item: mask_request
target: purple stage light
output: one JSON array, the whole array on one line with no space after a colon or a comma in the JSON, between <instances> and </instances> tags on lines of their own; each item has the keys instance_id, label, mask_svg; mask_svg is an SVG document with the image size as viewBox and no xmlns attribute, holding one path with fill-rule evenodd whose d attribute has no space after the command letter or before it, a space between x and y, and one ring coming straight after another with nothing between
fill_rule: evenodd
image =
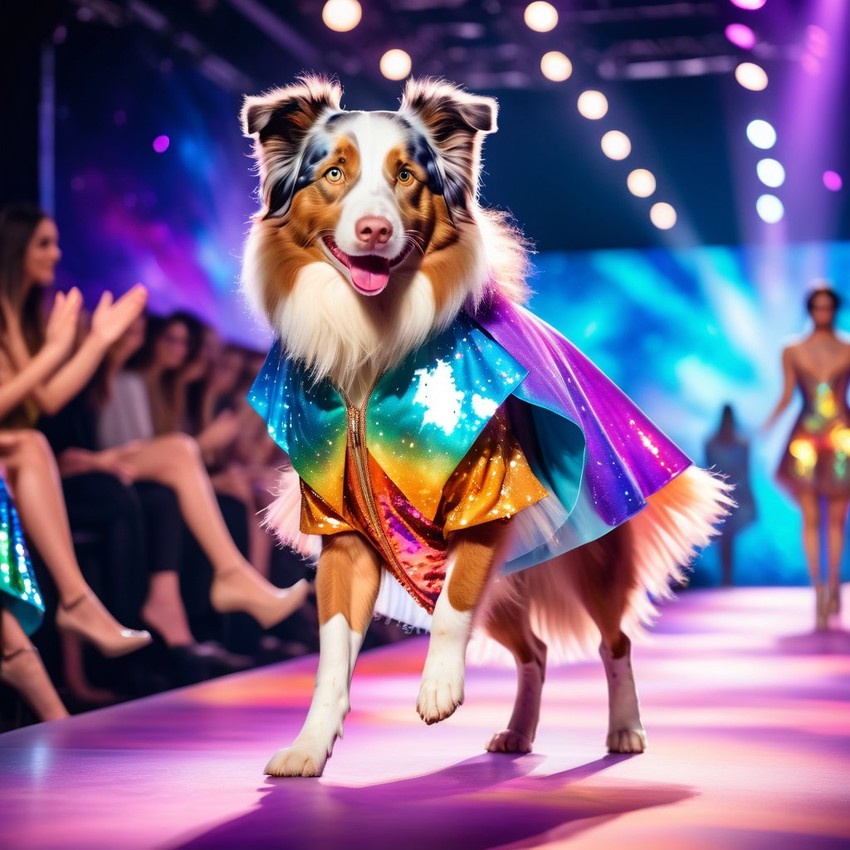
<instances>
[{"instance_id":1,"label":"purple stage light","mask_svg":"<svg viewBox=\"0 0 850 850\"><path fill-rule=\"evenodd\" d=\"M843 186L843 181L841 176L837 172L830 170L824 172L822 179L825 186L828 190L835 192L840 191Z\"/></svg>"},{"instance_id":2,"label":"purple stage light","mask_svg":"<svg viewBox=\"0 0 850 850\"><path fill-rule=\"evenodd\" d=\"M163 153L170 147L170 138L166 135L158 135L153 142L153 149L158 153Z\"/></svg>"},{"instance_id":3,"label":"purple stage light","mask_svg":"<svg viewBox=\"0 0 850 850\"><path fill-rule=\"evenodd\" d=\"M757 10L764 6L766 0L730 0L732 4L742 9L749 10Z\"/></svg>"},{"instance_id":4,"label":"purple stage light","mask_svg":"<svg viewBox=\"0 0 850 850\"><path fill-rule=\"evenodd\" d=\"M725 29L725 36L732 44L743 49L750 49L754 47L756 43L756 36L752 29L743 24L737 23L731 23Z\"/></svg>"}]
</instances>

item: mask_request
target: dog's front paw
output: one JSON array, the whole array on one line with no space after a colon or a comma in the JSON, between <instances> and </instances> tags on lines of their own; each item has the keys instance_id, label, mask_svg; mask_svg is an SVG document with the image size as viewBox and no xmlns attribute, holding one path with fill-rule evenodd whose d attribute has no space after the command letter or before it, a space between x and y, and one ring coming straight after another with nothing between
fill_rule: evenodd
<instances>
[{"instance_id":1,"label":"dog's front paw","mask_svg":"<svg viewBox=\"0 0 850 850\"><path fill-rule=\"evenodd\" d=\"M532 741L529 737L511 729L507 729L494 735L491 739L486 748L487 751L493 753L530 753L532 750Z\"/></svg>"},{"instance_id":2,"label":"dog's front paw","mask_svg":"<svg viewBox=\"0 0 850 850\"><path fill-rule=\"evenodd\" d=\"M609 732L606 740L607 748L609 753L641 753L645 751L647 743L645 731L642 728L638 729L621 729Z\"/></svg>"},{"instance_id":3,"label":"dog's front paw","mask_svg":"<svg viewBox=\"0 0 850 850\"><path fill-rule=\"evenodd\" d=\"M426 665L426 670L423 676L417 701L417 711L422 719L430 725L445 719L451 716L464 699L464 677L462 668L452 674L429 675Z\"/></svg>"},{"instance_id":4,"label":"dog's front paw","mask_svg":"<svg viewBox=\"0 0 850 850\"><path fill-rule=\"evenodd\" d=\"M294 746L278 750L265 767L264 774L272 776L307 777L318 777L322 774L327 758L324 754L303 746Z\"/></svg>"}]
</instances>

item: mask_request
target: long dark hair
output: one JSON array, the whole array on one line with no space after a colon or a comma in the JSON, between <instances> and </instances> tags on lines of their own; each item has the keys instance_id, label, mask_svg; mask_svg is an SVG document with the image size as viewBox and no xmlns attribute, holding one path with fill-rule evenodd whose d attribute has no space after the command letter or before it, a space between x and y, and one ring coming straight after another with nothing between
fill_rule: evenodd
<instances>
[{"instance_id":1,"label":"long dark hair","mask_svg":"<svg viewBox=\"0 0 850 850\"><path fill-rule=\"evenodd\" d=\"M6 298L14 310L18 312L25 340L31 351L35 352L44 341L44 309L45 291L43 287L31 287L28 293L24 291L24 260L27 248L39 224L49 217L43 210L31 204L13 204L0 210L0 297ZM0 315L0 327L4 327Z\"/></svg>"}]
</instances>

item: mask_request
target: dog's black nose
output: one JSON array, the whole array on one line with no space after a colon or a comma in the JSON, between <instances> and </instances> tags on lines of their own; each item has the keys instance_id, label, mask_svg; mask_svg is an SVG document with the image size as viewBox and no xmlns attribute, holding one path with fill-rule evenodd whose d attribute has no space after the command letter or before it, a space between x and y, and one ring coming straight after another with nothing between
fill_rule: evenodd
<instances>
[{"instance_id":1,"label":"dog's black nose","mask_svg":"<svg viewBox=\"0 0 850 850\"><path fill-rule=\"evenodd\" d=\"M367 248L373 248L380 245L385 245L389 240L393 233L393 227L391 223L387 218L378 216L363 216L355 223L355 230L357 239Z\"/></svg>"}]
</instances>

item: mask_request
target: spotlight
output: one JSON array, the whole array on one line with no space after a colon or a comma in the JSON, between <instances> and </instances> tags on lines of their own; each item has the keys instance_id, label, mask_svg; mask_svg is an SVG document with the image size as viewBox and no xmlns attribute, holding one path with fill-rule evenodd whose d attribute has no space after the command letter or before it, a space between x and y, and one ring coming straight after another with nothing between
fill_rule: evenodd
<instances>
[{"instance_id":1,"label":"spotlight","mask_svg":"<svg viewBox=\"0 0 850 850\"><path fill-rule=\"evenodd\" d=\"M784 183L786 174L784 168L781 163L774 159L770 158L764 158L757 163L757 174L762 183L771 188L778 188Z\"/></svg>"},{"instance_id":2,"label":"spotlight","mask_svg":"<svg viewBox=\"0 0 850 850\"><path fill-rule=\"evenodd\" d=\"M669 204L665 202L658 202L653 205L650 210L650 219L654 226L662 230L669 230L676 224L677 216L675 209Z\"/></svg>"},{"instance_id":3,"label":"spotlight","mask_svg":"<svg viewBox=\"0 0 850 850\"><path fill-rule=\"evenodd\" d=\"M629 156L631 149L631 142L626 134L617 130L612 130L605 133L601 140L601 146L605 155L614 160L622 160Z\"/></svg>"},{"instance_id":4,"label":"spotlight","mask_svg":"<svg viewBox=\"0 0 850 850\"><path fill-rule=\"evenodd\" d=\"M832 170L829 170L824 172L822 177L824 185L828 190L835 192L842 190L843 182L842 177L836 172Z\"/></svg>"},{"instance_id":5,"label":"spotlight","mask_svg":"<svg viewBox=\"0 0 850 850\"><path fill-rule=\"evenodd\" d=\"M656 181L654 175L649 170L640 168L632 171L627 178L627 187L632 194L638 197L645 198L651 196L654 192L656 188Z\"/></svg>"},{"instance_id":6,"label":"spotlight","mask_svg":"<svg viewBox=\"0 0 850 850\"><path fill-rule=\"evenodd\" d=\"M749 27L743 24L737 23L731 23L725 29L725 35L728 41L740 48L748 50L754 47L756 43L756 36L753 30Z\"/></svg>"},{"instance_id":7,"label":"spotlight","mask_svg":"<svg viewBox=\"0 0 850 850\"><path fill-rule=\"evenodd\" d=\"M380 69L382 74L387 78L393 80L401 80L406 78L410 73L412 66L412 61L410 56L404 50L398 49L391 49L384 53L380 61Z\"/></svg>"},{"instance_id":8,"label":"spotlight","mask_svg":"<svg viewBox=\"0 0 850 850\"><path fill-rule=\"evenodd\" d=\"M781 220L784 214L784 207L780 199L773 195L765 194L759 197L756 202L756 210L761 219L767 223L776 223Z\"/></svg>"},{"instance_id":9,"label":"spotlight","mask_svg":"<svg viewBox=\"0 0 850 850\"><path fill-rule=\"evenodd\" d=\"M357 0L327 0L322 10L322 20L329 29L339 32L347 32L355 28L360 22L362 15L362 10L360 4Z\"/></svg>"},{"instance_id":10,"label":"spotlight","mask_svg":"<svg viewBox=\"0 0 850 850\"><path fill-rule=\"evenodd\" d=\"M568 57L559 51L549 51L541 59L540 65L543 75L548 79L556 82L560 82L564 81L570 77L572 73L572 64Z\"/></svg>"},{"instance_id":11,"label":"spotlight","mask_svg":"<svg viewBox=\"0 0 850 850\"><path fill-rule=\"evenodd\" d=\"M768 78L766 73L759 65L749 62L745 62L738 65L735 70L735 78L740 85L745 88L754 91L762 91L768 86Z\"/></svg>"},{"instance_id":12,"label":"spotlight","mask_svg":"<svg viewBox=\"0 0 850 850\"><path fill-rule=\"evenodd\" d=\"M166 135L159 135L153 140L152 147L156 153L163 153L170 147L170 138Z\"/></svg>"},{"instance_id":13,"label":"spotlight","mask_svg":"<svg viewBox=\"0 0 850 850\"><path fill-rule=\"evenodd\" d=\"M537 32L549 32L558 24L558 13L554 6L547 2L537 2L532 2L526 8L524 14L524 19L527 26L531 29Z\"/></svg>"},{"instance_id":14,"label":"spotlight","mask_svg":"<svg viewBox=\"0 0 850 850\"><path fill-rule=\"evenodd\" d=\"M764 120L758 119L750 122L747 127L746 133L749 140L755 147L766 150L772 148L776 142L777 137L776 132L772 125Z\"/></svg>"},{"instance_id":15,"label":"spotlight","mask_svg":"<svg viewBox=\"0 0 850 850\"><path fill-rule=\"evenodd\" d=\"M731 0L732 4L742 9L749 10L757 10L761 8L765 5L766 0Z\"/></svg>"},{"instance_id":16,"label":"spotlight","mask_svg":"<svg viewBox=\"0 0 850 850\"><path fill-rule=\"evenodd\" d=\"M604 94L598 91L592 90L586 90L580 95L577 102L578 110L583 117L592 120L597 120L605 116L608 111L608 101Z\"/></svg>"}]
</instances>

